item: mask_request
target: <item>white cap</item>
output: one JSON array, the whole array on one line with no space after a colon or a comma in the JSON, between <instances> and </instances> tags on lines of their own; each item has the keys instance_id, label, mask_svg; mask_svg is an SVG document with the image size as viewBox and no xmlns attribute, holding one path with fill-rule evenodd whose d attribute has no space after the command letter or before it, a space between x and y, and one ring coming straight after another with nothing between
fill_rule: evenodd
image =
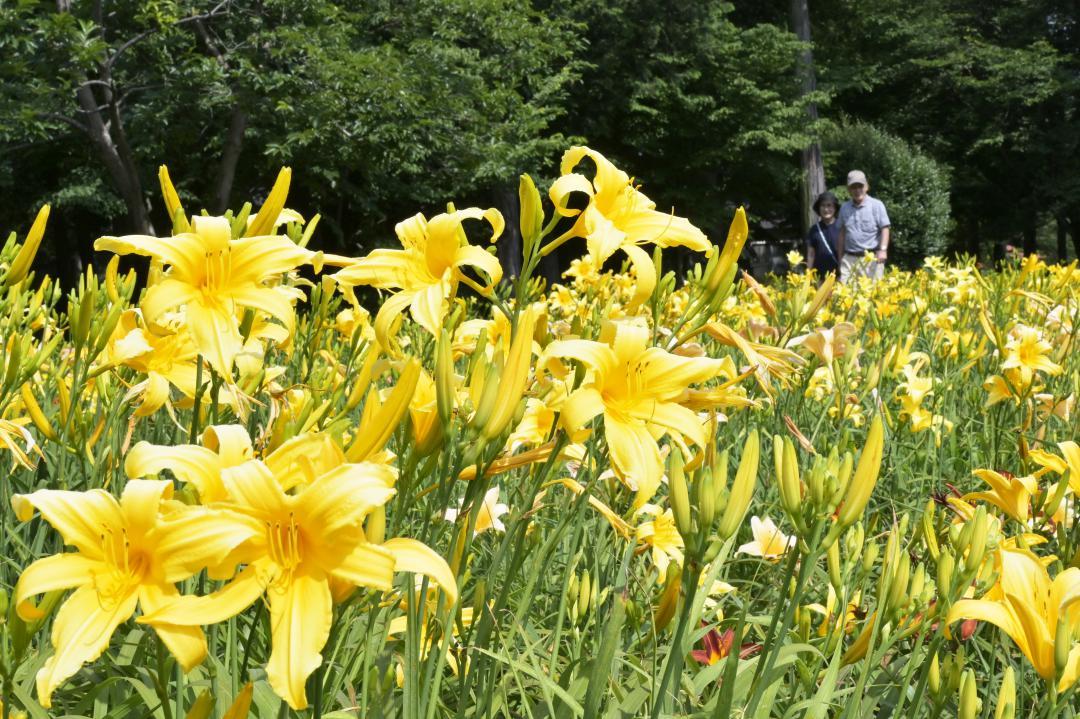
<instances>
[{"instance_id":1,"label":"white cap","mask_svg":"<svg viewBox=\"0 0 1080 719\"><path fill-rule=\"evenodd\" d=\"M849 186L857 184L868 185L867 179L865 173L860 170L851 170L847 176L847 185Z\"/></svg>"}]
</instances>

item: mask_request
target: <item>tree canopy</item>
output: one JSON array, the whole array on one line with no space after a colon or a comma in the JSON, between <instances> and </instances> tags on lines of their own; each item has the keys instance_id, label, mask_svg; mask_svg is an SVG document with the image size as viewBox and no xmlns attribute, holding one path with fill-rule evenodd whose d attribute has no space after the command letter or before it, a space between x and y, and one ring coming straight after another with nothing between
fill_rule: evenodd
<instances>
[{"instance_id":1,"label":"tree canopy","mask_svg":"<svg viewBox=\"0 0 1080 719\"><path fill-rule=\"evenodd\" d=\"M1076 4L1057 0L984 4L969 0L885 1L870 7L852 0L809 0L816 85L808 94L800 82L798 59L807 45L796 38L786 7L712 0L682 0L661 4L621 0L313 0L308 3L180 0L88 2L0 2L0 228L22 227L44 201L55 206L49 239L54 257L87 259L94 233L159 229L167 224L156 189L157 166L165 163L186 202L214 211L266 192L280 165L292 165L297 180L291 202L305 212L321 212L326 223L317 240L330 249L354 252L389 240L394 224L417 206L436 212L449 202L510 206L519 172L554 174L562 149L574 142L589 143L637 176L661 207L673 206L717 238L739 204L792 239L799 236L799 150L860 121L908 145L947 176L952 225L908 251L945 248L991 255L995 243L1024 241L1031 250L1056 227L1080 245L1080 164L1077 159L1080 44ZM841 184L847 168L826 166L828 187Z\"/></svg>"}]
</instances>

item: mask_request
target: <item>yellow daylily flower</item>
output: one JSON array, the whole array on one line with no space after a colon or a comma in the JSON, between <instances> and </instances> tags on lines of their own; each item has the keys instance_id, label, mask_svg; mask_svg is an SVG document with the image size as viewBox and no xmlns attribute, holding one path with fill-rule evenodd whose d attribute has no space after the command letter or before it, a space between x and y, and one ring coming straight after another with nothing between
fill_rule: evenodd
<instances>
[{"instance_id":1,"label":"yellow daylily flower","mask_svg":"<svg viewBox=\"0 0 1080 719\"><path fill-rule=\"evenodd\" d=\"M303 297L303 293L292 287L269 285L271 281L310 260L312 253L283 236L258 236L232 239L230 222L224 217L197 216L192 219L192 230L165 239L139 235L99 238L94 245L96 250L149 256L169 266L161 280L147 289L140 303L150 326L158 325L167 312L182 308L186 324L196 348L223 377L231 377L233 363L243 344L239 329L243 309L260 310L282 322L291 335L294 319L293 301Z\"/></svg>"},{"instance_id":2,"label":"yellow daylily flower","mask_svg":"<svg viewBox=\"0 0 1080 719\"><path fill-rule=\"evenodd\" d=\"M723 369L723 363L715 359L681 357L649 345L649 329L640 325L610 322L605 325L600 342L576 339L553 341L546 350L545 357L574 358L590 369L582 385L571 393L560 408L562 425L572 435L602 413L604 417L604 429L614 470L636 491L634 507L639 508L649 501L661 483L663 464L657 439L668 433L688 439L701 448L706 444L706 437L702 422L694 412L682 405L689 385L710 379Z\"/></svg>"},{"instance_id":3,"label":"yellow daylily flower","mask_svg":"<svg viewBox=\"0 0 1080 719\"><path fill-rule=\"evenodd\" d=\"M206 428L202 437L202 445L155 445L145 441L138 442L130 449L125 457L125 472L130 479L147 478L158 474L164 469L169 469L177 480L191 485L197 491L200 503L207 505L224 501L229 497L222 477L229 469L243 464L253 458L253 451L250 439L245 428L240 425L217 425Z\"/></svg>"},{"instance_id":4,"label":"yellow daylily flower","mask_svg":"<svg viewBox=\"0 0 1080 719\"><path fill-rule=\"evenodd\" d=\"M1064 668L1059 677L1055 660L1055 642L1059 621L1066 622L1070 634L1080 628L1080 569L1074 567L1064 570L1051 580L1044 564L1027 549L1001 549L996 561L1000 577L998 583L981 599L961 599L951 607L946 624L962 619L975 619L995 625L1007 634L1018 646L1041 677L1048 682L1056 682L1058 691L1068 690L1080 677L1080 644L1074 644L1068 652Z\"/></svg>"},{"instance_id":5,"label":"yellow daylily flower","mask_svg":"<svg viewBox=\"0 0 1080 719\"><path fill-rule=\"evenodd\" d=\"M1031 382L1024 382L1020 368L1014 368L1003 371L1002 375L989 375L981 387L988 393L986 407L992 406L1006 400L1012 400L1017 403Z\"/></svg>"},{"instance_id":6,"label":"yellow daylily flower","mask_svg":"<svg viewBox=\"0 0 1080 719\"><path fill-rule=\"evenodd\" d=\"M32 421L27 416L11 420L0 418L0 447L8 450L12 455L14 463L27 469L33 470L35 465L30 455L33 451L41 456L41 451L35 442L32 436L25 426Z\"/></svg>"},{"instance_id":7,"label":"yellow daylily flower","mask_svg":"<svg viewBox=\"0 0 1080 719\"><path fill-rule=\"evenodd\" d=\"M973 470L973 475L985 481L991 487L990 491L975 492L964 495L964 501L979 500L984 501L995 506L1019 522L1026 523L1029 517L1032 496L1038 491L1037 480L1031 476L1018 477L1014 476L1007 477L993 470L985 469Z\"/></svg>"},{"instance_id":8,"label":"yellow daylily flower","mask_svg":"<svg viewBox=\"0 0 1080 719\"><path fill-rule=\"evenodd\" d=\"M791 350L754 341L747 338L740 333L720 322L711 322L704 327L707 333L722 344L737 348L746 360L759 386L771 397L774 393L770 378L775 378L786 386L796 374L797 368L806 364L806 360Z\"/></svg>"},{"instance_id":9,"label":"yellow daylily flower","mask_svg":"<svg viewBox=\"0 0 1080 719\"><path fill-rule=\"evenodd\" d=\"M1063 371L1062 367L1051 360L1048 355L1052 350L1052 345L1044 339L1038 329L1022 325L1018 325L1010 331L1005 350L1005 358L1001 366L1003 370L1015 369L1020 371L1022 385L1027 386L1032 380L1035 371L1041 371L1051 375L1057 375Z\"/></svg>"},{"instance_id":10,"label":"yellow daylily flower","mask_svg":"<svg viewBox=\"0 0 1080 719\"><path fill-rule=\"evenodd\" d=\"M255 520L262 529L234 558L247 565L232 581L213 594L201 597L184 597L139 620L188 626L220 622L241 612L265 594L270 610L272 645L266 673L273 690L295 709L307 707L305 680L322 662L321 651L329 637L333 603L332 584L391 589L394 570L428 573L456 602L456 583L443 559L415 540L395 539L380 545L367 541L363 527L365 517L393 496L394 473L389 467L370 463L341 464L289 492L274 472L269 464L257 459L234 466L220 476L228 498L222 505Z\"/></svg>"},{"instance_id":11,"label":"yellow daylily flower","mask_svg":"<svg viewBox=\"0 0 1080 719\"><path fill-rule=\"evenodd\" d=\"M797 538L783 534L769 516L762 519L756 516L751 516L751 529L754 540L740 546L737 552L761 557L770 561L776 561L783 557L795 544Z\"/></svg>"},{"instance_id":12,"label":"yellow daylily flower","mask_svg":"<svg viewBox=\"0 0 1080 719\"><path fill-rule=\"evenodd\" d=\"M97 658L106 648L115 629L133 615L138 605L148 615L179 596L175 584L199 573L205 567L219 565L220 559L257 534L259 527L242 516L190 507L171 500L172 482L147 480L127 483L119 502L104 490L96 489L85 492L40 490L28 495L14 495L12 503L19 520L29 521L35 509L62 535L64 542L79 551L40 558L22 572L14 593L18 615L29 622L42 616L29 599L49 591L77 588L56 613L51 637L55 653L37 673L37 692L42 706L50 707L53 690L86 663ZM147 619L186 672L202 661L207 651L205 636L197 626Z\"/></svg>"},{"instance_id":13,"label":"yellow daylily flower","mask_svg":"<svg viewBox=\"0 0 1080 719\"><path fill-rule=\"evenodd\" d=\"M395 229L403 250L377 249L332 276L343 287L362 285L398 291L382 303L375 320L375 330L379 343L386 348L394 347L392 326L397 318L408 306L415 321L434 336L438 336L446 311L446 302L455 296L458 284L462 282L483 294L489 294L502 277L502 270L497 258L480 247L469 244L462 228L465 219L486 220L492 228L492 243L500 236L504 227L503 215L494 209L467 208L434 216L429 221L421 213L397 224ZM481 287L463 272L468 266L487 274L488 284Z\"/></svg>"},{"instance_id":14,"label":"yellow daylily flower","mask_svg":"<svg viewBox=\"0 0 1080 719\"><path fill-rule=\"evenodd\" d=\"M136 417L150 416L170 400L170 387L175 387L189 399L195 396L197 383L198 351L186 327L180 327L175 333L159 334L139 325L139 310L131 309L123 313L102 357L102 366L119 365L130 367L146 375L146 379L132 386L127 393L127 399L139 398L140 402L135 412ZM226 387L219 399L228 402L232 399L231 390Z\"/></svg>"},{"instance_id":15,"label":"yellow daylily flower","mask_svg":"<svg viewBox=\"0 0 1080 719\"><path fill-rule=\"evenodd\" d=\"M577 217L573 229L543 249L545 254L569 237L581 237L586 240L589 254L599 267L618 250L622 250L629 258L637 274L637 283L630 307L639 305L652 294L656 281L656 270L651 258L641 245L649 243L662 247L683 246L701 252L709 251L712 246L705 235L685 218L657 211L655 203L637 188L626 173L616 167L599 152L583 146L575 146L566 151L561 162L561 176L552 184L549 194L557 212L565 217ZM596 165L596 173L592 180L573 171L586 156ZM589 198L588 205L583 211L567 207L572 193L583 193Z\"/></svg>"},{"instance_id":16,"label":"yellow daylily flower","mask_svg":"<svg viewBox=\"0 0 1080 719\"><path fill-rule=\"evenodd\" d=\"M479 534L489 530L499 533L505 532L505 527L500 518L509 511L508 505L498 502L500 490L498 486L493 486L485 494L475 524L474 533ZM448 521L454 522L463 514L467 516L468 510L464 509L446 508L444 518Z\"/></svg>"},{"instance_id":17,"label":"yellow daylily flower","mask_svg":"<svg viewBox=\"0 0 1080 719\"><path fill-rule=\"evenodd\" d=\"M673 512L670 508L662 512L652 505L645 505L641 511L653 509L653 519L642 523L636 528L636 539L643 545L640 550L651 549L651 555L661 577L666 577L668 564L673 561L681 566L684 560L683 550L684 542L676 527Z\"/></svg>"},{"instance_id":18,"label":"yellow daylily flower","mask_svg":"<svg viewBox=\"0 0 1080 719\"><path fill-rule=\"evenodd\" d=\"M795 338L790 342L788 346L802 346L816 356L823 365L831 365L835 359L842 359L848 351L849 338L857 332L856 326L848 322L840 322L830 328L820 328L808 334Z\"/></svg>"}]
</instances>

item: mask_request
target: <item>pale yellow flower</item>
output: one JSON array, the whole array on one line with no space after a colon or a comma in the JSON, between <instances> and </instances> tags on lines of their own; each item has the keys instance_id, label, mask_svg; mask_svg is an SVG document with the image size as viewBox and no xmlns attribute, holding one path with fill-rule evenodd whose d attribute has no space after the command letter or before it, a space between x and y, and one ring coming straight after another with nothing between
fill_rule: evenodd
<instances>
[{"instance_id":1,"label":"pale yellow flower","mask_svg":"<svg viewBox=\"0 0 1080 719\"><path fill-rule=\"evenodd\" d=\"M762 519L757 516L751 516L751 529L754 540L740 546L737 552L760 557L772 561L776 561L783 557L795 544L797 538L783 534L769 517Z\"/></svg>"}]
</instances>

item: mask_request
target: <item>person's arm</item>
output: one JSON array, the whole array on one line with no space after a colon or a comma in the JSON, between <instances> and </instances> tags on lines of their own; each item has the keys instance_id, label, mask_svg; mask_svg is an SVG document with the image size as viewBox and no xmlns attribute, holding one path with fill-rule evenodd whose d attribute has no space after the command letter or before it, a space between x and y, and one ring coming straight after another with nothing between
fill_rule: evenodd
<instances>
[{"instance_id":1,"label":"person's arm","mask_svg":"<svg viewBox=\"0 0 1080 719\"><path fill-rule=\"evenodd\" d=\"M880 231L880 238L879 247L876 254L876 259L881 262L885 261L887 257L887 251L890 239L890 226L885 226Z\"/></svg>"},{"instance_id":2,"label":"person's arm","mask_svg":"<svg viewBox=\"0 0 1080 719\"><path fill-rule=\"evenodd\" d=\"M816 255L815 251L815 247L813 243L808 243L807 248L806 263L807 269L813 269L815 265L815 259Z\"/></svg>"},{"instance_id":3,"label":"person's arm","mask_svg":"<svg viewBox=\"0 0 1080 719\"><path fill-rule=\"evenodd\" d=\"M884 204L880 202L875 204L875 215L879 229L879 238L878 249L876 253L876 259L880 262L885 262L890 241L890 228L891 222L889 218Z\"/></svg>"},{"instance_id":4,"label":"person's arm","mask_svg":"<svg viewBox=\"0 0 1080 719\"><path fill-rule=\"evenodd\" d=\"M844 256L845 250L845 225L841 224L839 229L837 243L836 247L837 251L837 262Z\"/></svg>"}]
</instances>

